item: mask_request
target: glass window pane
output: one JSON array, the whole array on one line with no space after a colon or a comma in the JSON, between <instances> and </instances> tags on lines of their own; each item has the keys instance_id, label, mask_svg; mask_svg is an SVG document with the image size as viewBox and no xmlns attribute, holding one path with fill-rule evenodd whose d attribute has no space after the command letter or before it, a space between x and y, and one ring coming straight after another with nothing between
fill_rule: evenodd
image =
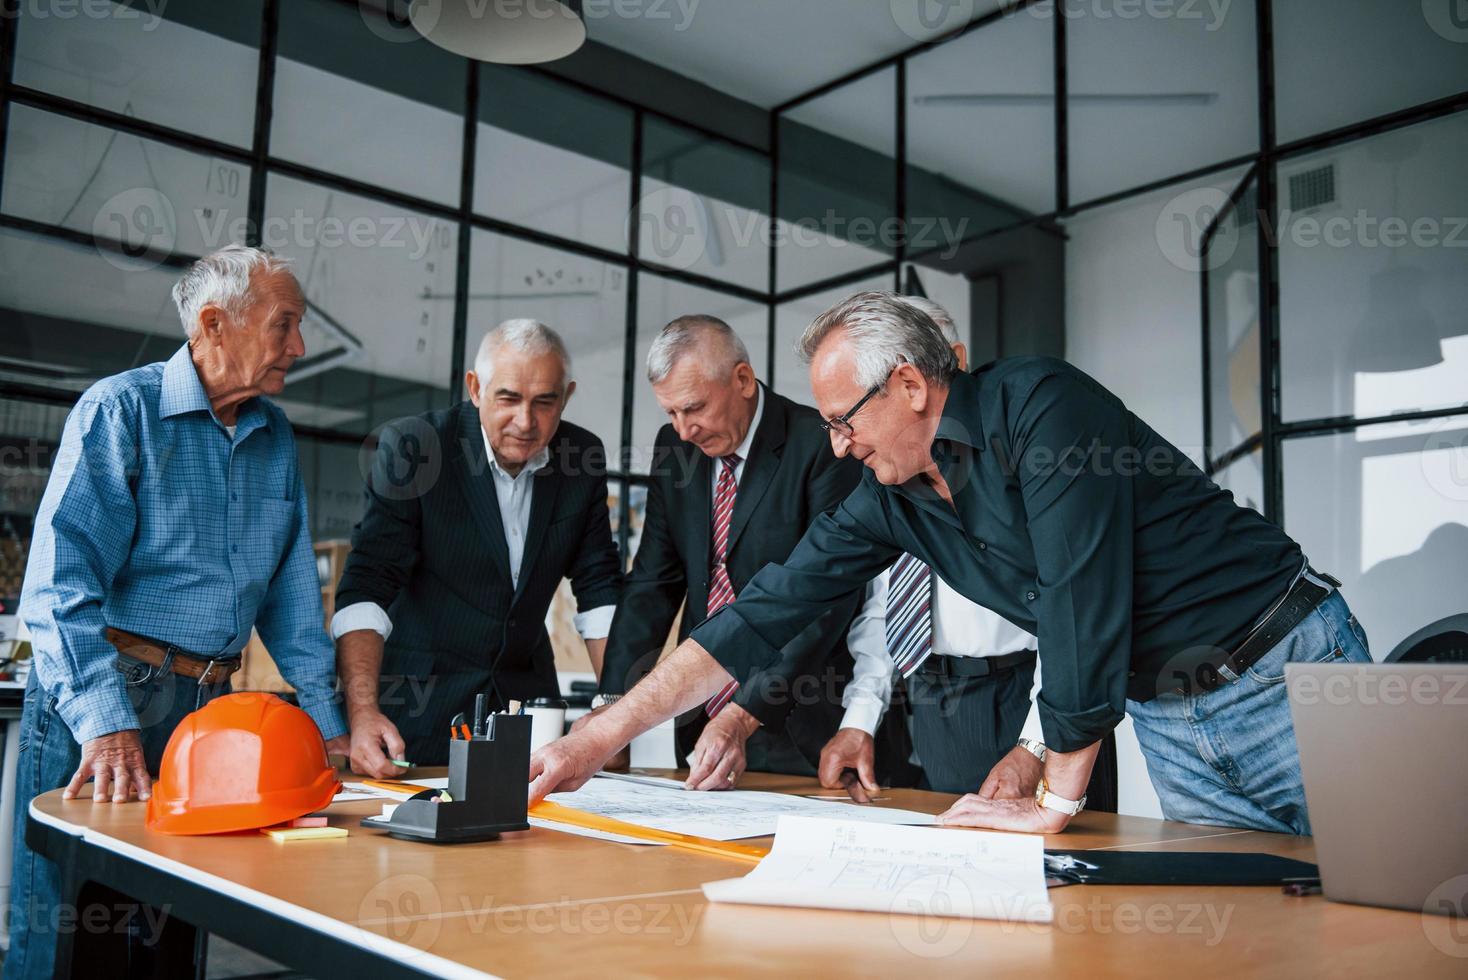
<instances>
[{"instance_id":1,"label":"glass window pane","mask_svg":"<svg viewBox=\"0 0 1468 980\"><path fill-rule=\"evenodd\" d=\"M971 283L965 275L924 266L908 265L903 276L903 292L908 291L915 277L916 284L927 298L945 309L953 320L959 340L970 349L970 370L977 365L972 360L972 355Z\"/></svg>"},{"instance_id":2,"label":"glass window pane","mask_svg":"<svg viewBox=\"0 0 1468 980\"><path fill-rule=\"evenodd\" d=\"M889 69L869 75L788 111L779 120L779 167L777 246L777 286L783 291L861 269L892 258L896 241L895 208L895 70Z\"/></svg>"},{"instance_id":3,"label":"glass window pane","mask_svg":"<svg viewBox=\"0 0 1468 980\"><path fill-rule=\"evenodd\" d=\"M370 452L365 445L334 442L297 434L298 459L307 497L312 541L349 540L354 526L362 516L364 509L364 485L363 464L370 464Z\"/></svg>"},{"instance_id":4,"label":"glass window pane","mask_svg":"<svg viewBox=\"0 0 1468 980\"><path fill-rule=\"evenodd\" d=\"M1240 194L1239 204L1220 215L1207 255L1199 257L1207 270L1210 422L1209 451L1214 459L1261 431L1261 398L1257 210L1253 180Z\"/></svg>"},{"instance_id":5,"label":"glass window pane","mask_svg":"<svg viewBox=\"0 0 1468 980\"><path fill-rule=\"evenodd\" d=\"M1287 142L1429 101L1468 89L1468 19L1459 0L1358 0L1349 4L1323 0L1291 0L1273 4L1277 131L1280 142Z\"/></svg>"},{"instance_id":6,"label":"glass window pane","mask_svg":"<svg viewBox=\"0 0 1468 980\"><path fill-rule=\"evenodd\" d=\"M1201 237L1208 222L1219 213L1245 174L1237 169L1083 211L1065 222L1064 289L1065 357L1114 392L1137 415L1201 466L1203 431ZM1017 343L1009 342L1001 352L1009 353ZM987 310L975 308L976 319Z\"/></svg>"},{"instance_id":7,"label":"glass window pane","mask_svg":"<svg viewBox=\"0 0 1468 980\"><path fill-rule=\"evenodd\" d=\"M0 399L0 472L5 476L0 482L0 556L8 560L6 518L32 517L38 508L70 407L16 399ZM0 580L24 572L23 560L18 567L0 561ZM13 612L16 604L4 600L17 598L19 592L9 593L0 588L0 601L4 606L0 613ZM28 532L23 539L28 542Z\"/></svg>"},{"instance_id":8,"label":"glass window pane","mask_svg":"<svg viewBox=\"0 0 1468 980\"><path fill-rule=\"evenodd\" d=\"M756 377L768 384L768 313L765 305L663 277L644 273L639 277L637 340L637 360L631 381L634 387L633 444L634 450L632 472L648 473L657 432L669 420L658 404L646 376L646 361L654 337L669 322L679 316L696 313L710 314L727 322L746 345Z\"/></svg>"},{"instance_id":9,"label":"glass window pane","mask_svg":"<svg viewBox=\"0 0 1468 980\"><path fill-rule=\"evenodd\" d=\"M639 255L645 261L763 291L768 288L769 198L769 158L724 141L708 139L684 127L649 116L644 123L643 175L639 205Z\"/></svg>"},{"instance_id":10,"label":"glass window pane","mask_svg":"<svg viewBox=\"0 0 1468 980\"><path fill-rule=\"evenodd\" d=\"M907 67L907 198L909 254L955 247L959 241L1055 208L1053 12L1049 3L1004 18L911 59Z\"/></svg>"},{"instance_id":11,"label":"glass window pane","mask_svg":"<svg viewBox=\"0 0 1468 980\"><path fill-rule=\"evenodd\" d=\"M472 366L484 334L505 320L530 317L549 325L561 335L571 355L577 387L563 416L599 436L608 454L608 468L617 469L620 464L615 454L620 446L626 340L627 273L623 267L476 228L473 234L470 262L469 307L465 359L466 369ZM461 397L463 385L455 381Z\"/></svg>"},{"instance_id":12,"label":"glass window pane","mask_svg":"<svg viewBox=\"0 0 1468 980\"><path fill-rule=\"evenodd\" d=\"M0 228L0 322L0 377L79 392L102 377L171 357L186 340L169 292L181 272L168 266L140 266L111 253L41 235Z\"/></svg>"},{"instance_id":13,"label":"glass window pane","mask_svg":"<svg viewBox=\"0 0 1468 980\"><path fill-rule=\"evenodd\" d=\"M474 209L485 215L618 252L626 252L633 120L632 110L521 69L480 64L479 128L476 143Z\"/></svg>"},{"instance_id":14,"label":"glass window pane","mask_svg":"<svg viewBox=\"0 0 1468 980\"><path fill-rule=\"evenodd\" d=\"M148 251L196 256L245 237L250 168L230 160L202 155L161 143L16 104L11 109L4 179L4 211L13 215L90 234L122 245L133 254ZM130 268L138 264L124 255L107 253Z\"/></svg>"},{"instance_id":15,"label":"glass window pane","mask_svg":"<svg viewBox=\"0 0 1468 980\"><path fill-rule=\"evenodd\" d=\"M647 488L645 484L631 484L621 479L613 478L608 480L608 505L610 517L610 524L614 540L620 540L619 532L620 496L624 491L630 493L629 510L630 517L627 547L624 557L626 569L630 569L641 539L646 508Z\"/></svg>"},{"instance_id":16,"label":"glass window pane","mask_svg":"<svg viewBox=\"0 0 1468 980\"><path fill-rule=\"evenodd\" d=\"M259 36L262 18L260 0L220 3L215 0L169 0L165 3L98 3L94 1L76 5L20 3L14 82L19 84L212 139L248 147L253 141Z\"/></svg>"},{"instance_id":17,"label":"glass window pane","mask_svg":"<svg viewBox=\"0 0 1468 980\"><path fill-rule=\"evenodd\" d=\"M1220 487L1231 492L1238 504L1252 508L1261 513L1264 511L1264 489L1261 450L1255 449L1214 474L1213 479Z\"/></svg>"},{"instance_id":18,"label":"glass window pane","mask_svg":"<svg viewBox=\"0 0 1468 980\"><path fill-rule=\"evenodd\" d=\"M778 305L776 313L775 373L775 389L782 395L799 403L816 406L810 386L807 366L797 356L795 346L806 329L815 318L841 300L855 293L868 290L890 290L894 288L894 276L886 274L872 277Z\"/></svg>"},{"instance_id":19,"label":"glass window pane","mask_svg":"<svg viewBox=\"0 0 1468 980\"><path fill-rule=\"evenodd\" d=\"M454 206L459 204L466 62L422 39L411 26L395 26L368 7L325 0L294 0L281 6L270 154L322 170L389 187L399 192Z\"/></svg>"},{"instance_id":20,"label":"glass window pane","mask_svg":"<svg viewBox=\"0 0 1468 980\"><path fill-rule=\"evenodd\" d=\"M448 404L458 229L454 223L274 173L268 178L262 242L292 260L309 305L303 328L308 356L297 363L278 402L298 424L366 433L382 422Z\"/></svg>"},{"instance_id":21,"label":"glass window pane","mask_svg":"<svg viewBox=\"0 0 1468 980\"><path fill-rule=\"evenodd\" d=\"M1391 423L1333 435L1291 439L1284 442L1285 528L1303 547L1314 566L1341 579L1344 595L1369 635L1373 657L1383 660L1403 638L1443 616L1463 612L1462 570L1468 548L1468 415L1413 423ZM1370 430L1386 427L1396 433L1384 439Z\"/></svg>"},{"instance_id":22,"label":"glass window pane","mask_svg":"<svg viewBox=\"0 0 1468 980\"><path fill-rule=\"evenodd\" d=\"M17 610L33 529L33 520L46 485L69 407L21 400L0 399L0 617L13 616ZM6 630L6 636L13 636L13 630Z\"/></svg>"},{"instance_id":23,"label":"glass window pane","mask_svg":"<svg viewBox=\"0 0 1468 980\"><path fill-rule=\"evenodd\" d=\"M1137 4L1129 17L1121 15L1121 6L1067 4L1068 165L1071 204L1080 203L1255 151L1258 146L1256 35L1253 3L1232 3L1215 8L1208 5Z\"/></svg>"},{"instance_id":24,"label":"glass window pane","mask_svg":"<svg viewBox=\"0 0 1468 980\"><path fill-rule=\"evenodd\" d=\"M1279 163L1281 222L1279 251L1282 412L1286 420L1343 416L1367 417L1468 404L1468 371L1468 271L1468 186L1462 179L1463 160L1468 159L1468 113L1460 113Z\"/></svg>"}]
</instances>

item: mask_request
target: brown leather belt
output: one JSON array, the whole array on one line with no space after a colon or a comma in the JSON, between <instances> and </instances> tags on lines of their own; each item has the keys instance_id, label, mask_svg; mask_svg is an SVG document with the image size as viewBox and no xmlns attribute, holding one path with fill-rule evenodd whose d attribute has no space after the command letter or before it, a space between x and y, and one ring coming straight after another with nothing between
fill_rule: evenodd
<instances>
[{"instance_id":1,"label":"brown leather belt","mask_svg":"<svg viewBox=\"0 0 1468 980\"><path fill-rule=\"evenodd\" d=\"M123 655L184 676L197 679L200 685L223 682L242 666L239 655L215 658L198 655L161 641L113 628L108 626L104 632L106 639Z\"/></svg>"}]
</instances>

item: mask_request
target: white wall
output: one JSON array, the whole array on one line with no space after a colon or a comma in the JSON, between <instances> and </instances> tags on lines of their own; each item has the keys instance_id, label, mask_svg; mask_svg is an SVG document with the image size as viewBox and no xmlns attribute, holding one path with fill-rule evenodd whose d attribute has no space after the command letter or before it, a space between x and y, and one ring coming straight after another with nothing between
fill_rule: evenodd
<instances>
[{"instance_id":1,"label":"white wall","mask_svg":"<svg viewBox=\"0 0 1468 980\"><path fill-rule=\"evenodd\" d=\"M1113 390L1139 416L1199 463L1202 426L1200 284L1175 233L1192 234L1173 220L1178 195L1195 188L1177 184L1162 191L1077 216L1066 224L1066 358ZM1129 815L1162 816L1129 718L1117 730L1120 811ZM1239 177L1232 174L1204 186L1230 191ZM1195 217L1194 198L1187 198L1184 217Z\"/></svg>"}]
</instances>

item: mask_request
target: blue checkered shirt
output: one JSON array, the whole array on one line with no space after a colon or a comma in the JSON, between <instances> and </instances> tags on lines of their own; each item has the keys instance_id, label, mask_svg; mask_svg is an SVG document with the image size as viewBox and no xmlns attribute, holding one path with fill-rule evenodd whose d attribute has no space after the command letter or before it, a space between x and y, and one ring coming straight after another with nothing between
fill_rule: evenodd
<instances>
[{"instance_id":1,"label":"blue checkered shirt","mask_svg":"<svg viewBox=\"0 0 1468 980\"><path fill-rule=\"evenodd\" d=\"M102 380L85 392L68 417L36 521L20 606L34 648L34 670L77 742L140 726L104 631L105 625L151 637L201 655L238 655L254 626L325 739L347 733L334 696L334 650L324 627L319 581L308 528L306 502L292 430L280 408L257 396L241 408L233 438L214 416L186 345L166 363L155 363Z\"/></svg>"}]
</instances>

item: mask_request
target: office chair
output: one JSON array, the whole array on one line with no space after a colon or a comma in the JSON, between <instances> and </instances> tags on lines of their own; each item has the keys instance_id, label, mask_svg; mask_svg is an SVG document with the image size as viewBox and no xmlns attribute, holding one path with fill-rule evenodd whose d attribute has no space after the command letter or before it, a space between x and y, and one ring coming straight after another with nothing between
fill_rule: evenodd
<instances>
[{"instance_id":1,"label":"office chair","mask_svg":"<svg viewBox=\"0 0 1468 980\"><path fill-rule=\"evenodd\" d=\"M1468 663L1468 612L1445 617L1413 633L1397 645L1385 659L1386 663L1407 662Z\"/></svg>"}]
</instances>

